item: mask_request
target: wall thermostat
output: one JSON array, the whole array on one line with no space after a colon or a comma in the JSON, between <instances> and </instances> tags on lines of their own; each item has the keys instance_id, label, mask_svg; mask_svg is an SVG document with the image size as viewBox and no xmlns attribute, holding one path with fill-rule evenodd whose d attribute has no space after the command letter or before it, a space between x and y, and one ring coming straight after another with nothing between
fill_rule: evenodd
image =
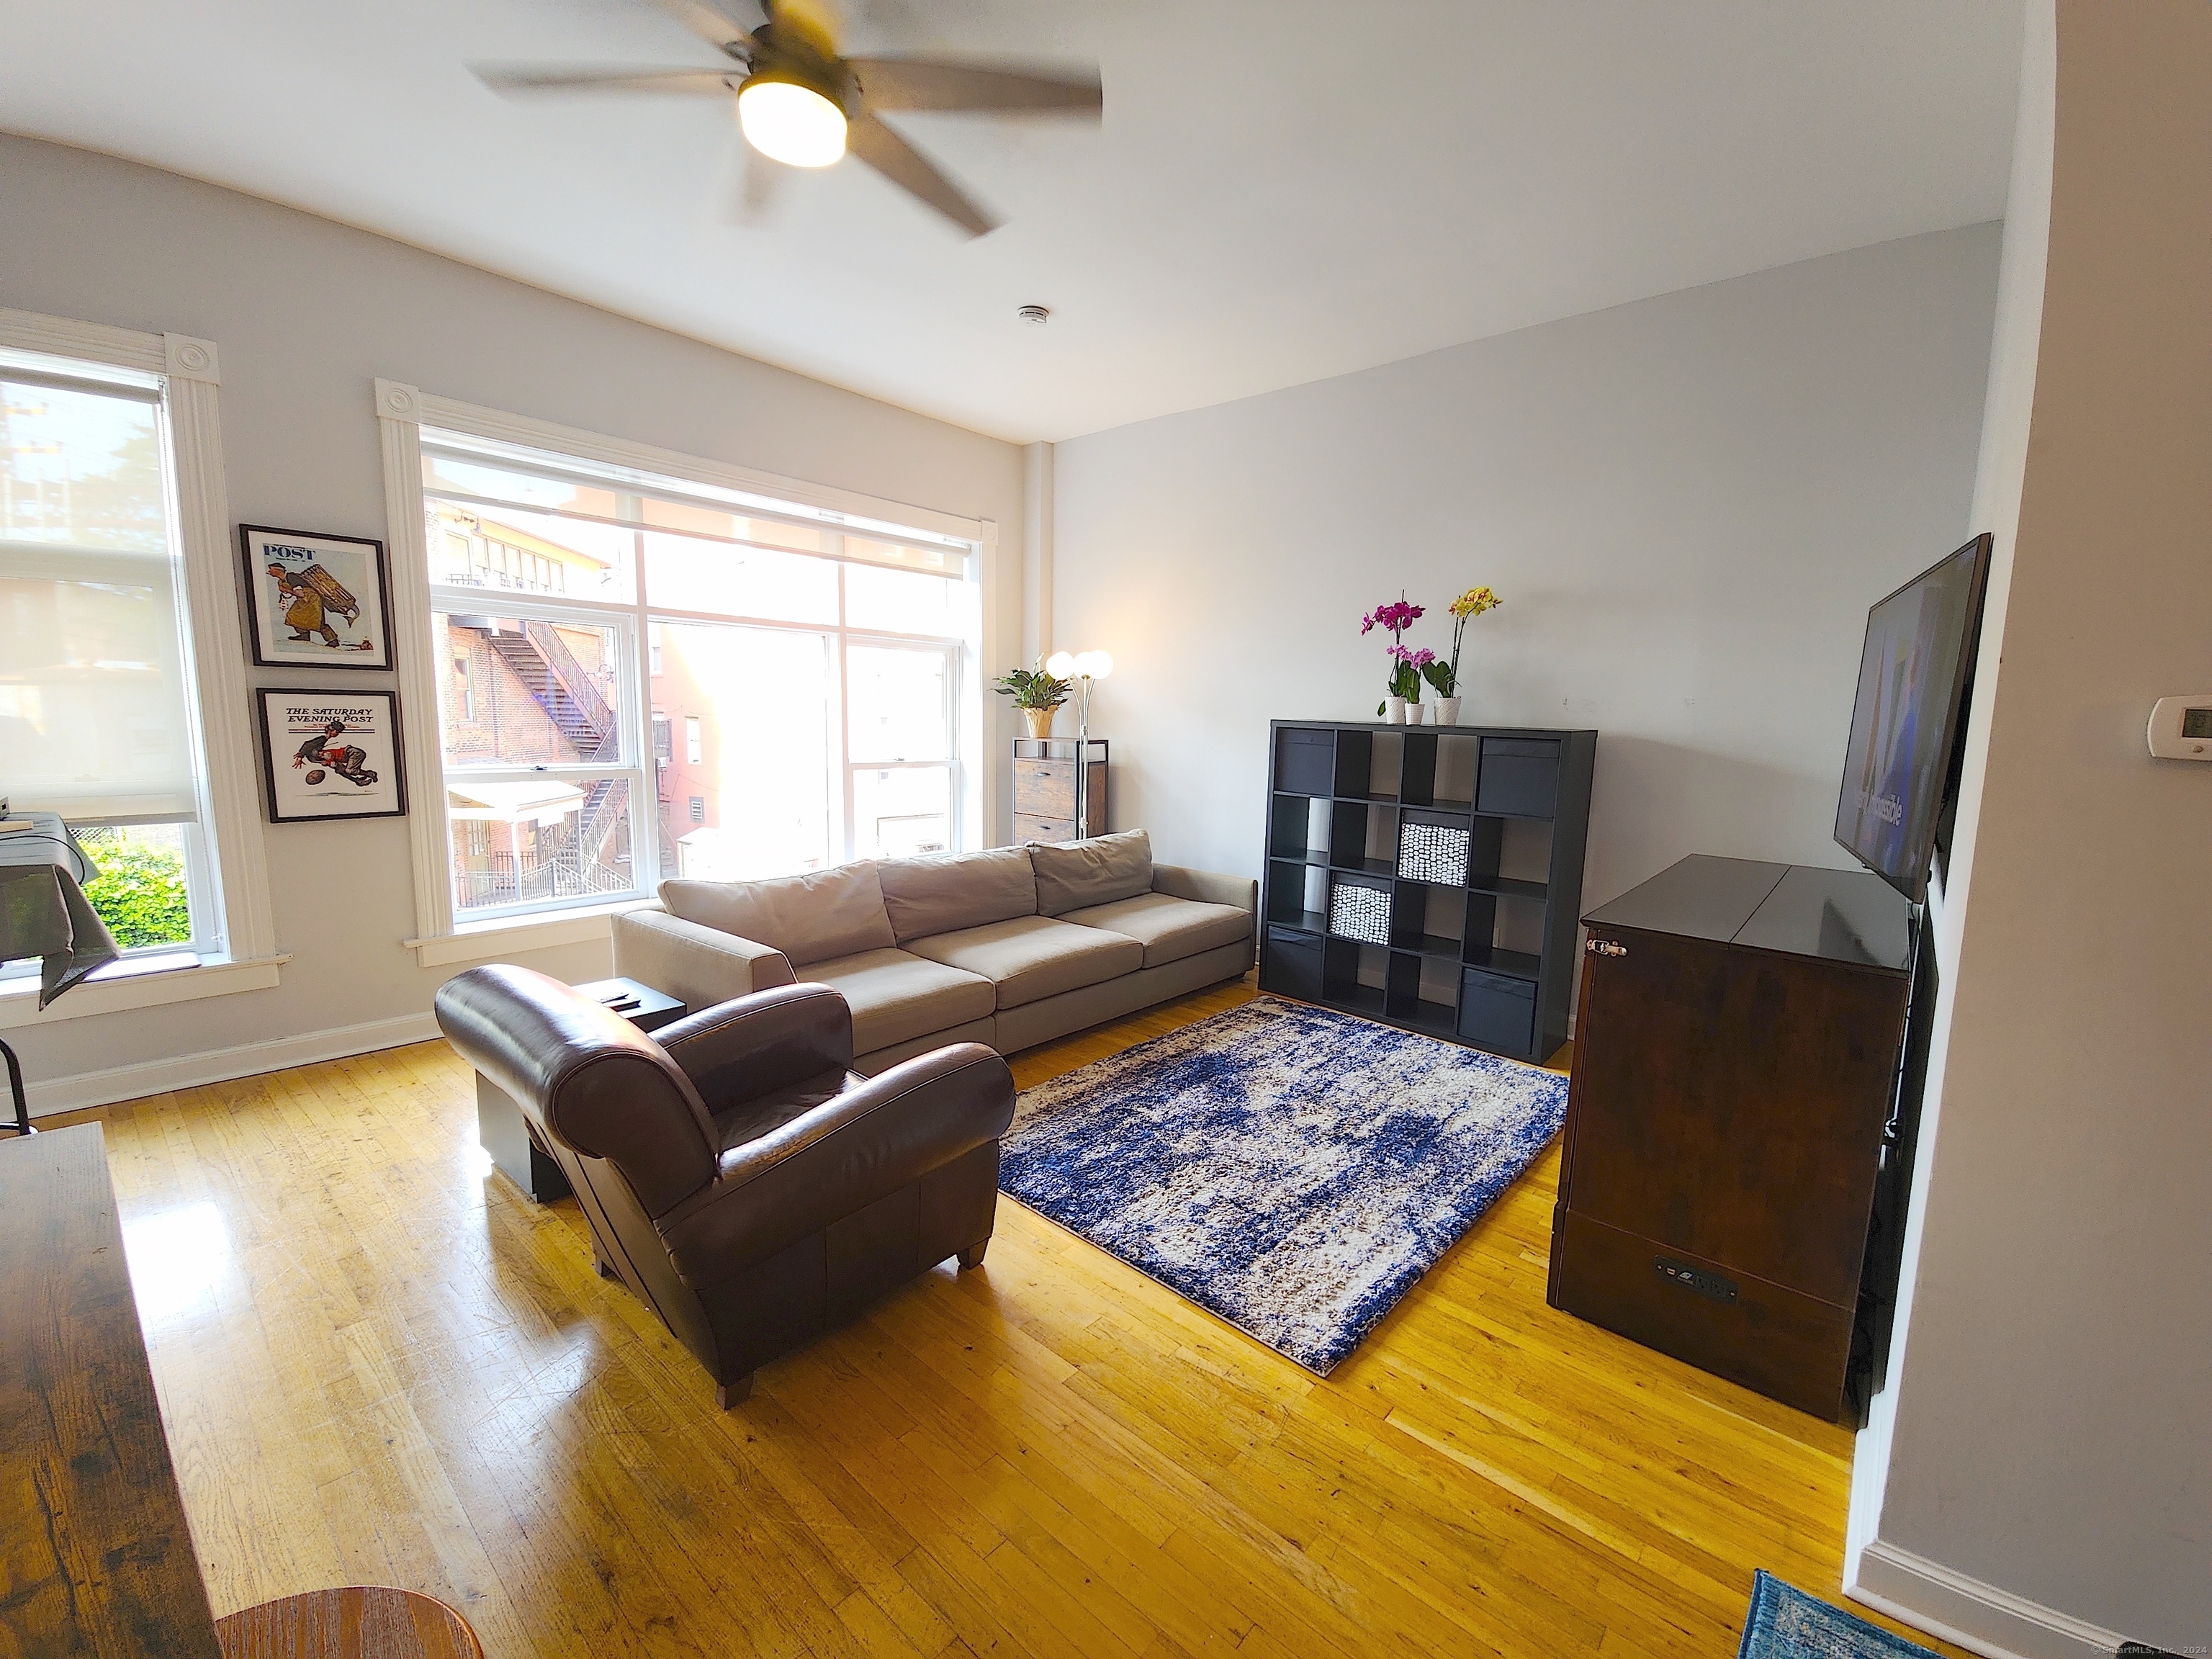
<instances>
[{"instance_id":1,"label":"wall thermostat","mask_svg":"<svg viewBox=\"0 0 2212 1659\"><path fill-rule=\"evenodd\" d=\"M2148 751L2155 757L2212 762L2212 693L2160 698L2153 708L2148 728Z\"/></svg>"}]
</instances>

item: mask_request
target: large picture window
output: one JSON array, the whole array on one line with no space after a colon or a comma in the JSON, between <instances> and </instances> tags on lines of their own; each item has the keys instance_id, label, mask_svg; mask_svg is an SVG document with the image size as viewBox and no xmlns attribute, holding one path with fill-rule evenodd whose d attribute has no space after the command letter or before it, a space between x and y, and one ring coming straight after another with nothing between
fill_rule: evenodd
<instances>
[{"instance_id":1,"label":"large picture window","mask_svg":"<svg viewBox=\"0 0 2212 1659\"><path fill-rule=\"evenodd\" d=\"M845 860L966 846L963 695L973 697L981 611L975 544L933 531L835 522L844 516L694 480L645 473L425 426L418 439L453 916L461 922L645 895L666 876L740 880L798 872Z\"/></svg>"},{"instance_id":2,"label":"large picture window","mask_svg":"<svg viewBox=\"0 0 2212 1659\"><path fill-rule=\"evenodd\" d=\"M185 592L170 478L172 465L162 377L95 363L0 350L0 790L15 810L52 811L71 827L100 870L85 893L127 954L209 955L222 948L220 889L207 824ZM7 970L35 974L35 959Z\"/></svg>"}]
</instances>

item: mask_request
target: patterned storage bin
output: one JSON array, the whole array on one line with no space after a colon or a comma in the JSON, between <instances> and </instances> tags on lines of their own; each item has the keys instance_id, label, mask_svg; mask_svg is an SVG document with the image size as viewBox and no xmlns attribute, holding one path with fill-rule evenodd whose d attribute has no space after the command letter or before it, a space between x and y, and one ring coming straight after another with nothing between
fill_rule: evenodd
<instances>
[{"instance_id":1,"label":"patterned storage bin","mask_svg":"<svg viewBox=\"0 0 2212 1659\"><path fill-rule=\"evenodd\" d=\"M1470 833L1468 830L1448 825L1408 821L1401 826L1397 872L1401 878L1455 886L1463 884L1468 878Z\"/></svg>"},{"instance_id":2,"label":"patterned storage bin","mask_svg":"<svg viewBox=\"0 0 2212 1659\"><path fill-rule=\"evenodd\" d=\"M1340 881L1331 885L1329 927L1332 933L1371 944L1388 945L1390 929L1390 897L1386 889Z\"/></svg>"}]
</instances>

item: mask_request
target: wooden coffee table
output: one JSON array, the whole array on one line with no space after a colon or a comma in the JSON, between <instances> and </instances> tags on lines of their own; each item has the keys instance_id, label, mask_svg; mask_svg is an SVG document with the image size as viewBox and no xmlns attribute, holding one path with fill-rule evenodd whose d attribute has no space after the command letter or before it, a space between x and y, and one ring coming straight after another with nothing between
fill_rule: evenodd
<instances>
[{"instance_id":1,"label":"wooden coffee table","mask_svg":"<svg viewBox=\"0 0 2212 1659\"><path fill-rule=\"evenodd\" d=\"M523 1108L504 1090L478 1073L477 1087L480 1141L497 1165L526 1196L541 1204L569 1194L572 1187L550 1149L543 1145ZM684 1002L631 979L615 978L575 985L576 991L618 1012L639 1030L648 1033L685 1016L687 1009Z\"/></svg>"}]
</instances>

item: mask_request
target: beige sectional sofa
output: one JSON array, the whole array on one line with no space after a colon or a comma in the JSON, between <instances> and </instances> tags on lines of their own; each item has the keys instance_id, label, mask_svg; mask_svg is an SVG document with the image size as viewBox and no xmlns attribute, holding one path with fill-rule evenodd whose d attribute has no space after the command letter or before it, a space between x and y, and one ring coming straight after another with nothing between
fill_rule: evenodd
<instances>
[{"instance_id":1,"label":"beige sectional sofa","mask_svg":"<svg viewBox=\"0 0 2212 1659\"><path fill-rule=\"evenodd\" d=\"M829 984L844 994L853 1012L856 1070L868 1073L951 1042L975 1041L1008 1054L1246 972L1254 958L1257 890L1252 880L1153 864L1147 832L1135 830L1073 843L849 864L790 878L740 884L672 879L660 887L661 907L619 915L613 922L614 971L679 997L696 1011L750 992L800 980Z\"/></svg>"}]
</instances>

